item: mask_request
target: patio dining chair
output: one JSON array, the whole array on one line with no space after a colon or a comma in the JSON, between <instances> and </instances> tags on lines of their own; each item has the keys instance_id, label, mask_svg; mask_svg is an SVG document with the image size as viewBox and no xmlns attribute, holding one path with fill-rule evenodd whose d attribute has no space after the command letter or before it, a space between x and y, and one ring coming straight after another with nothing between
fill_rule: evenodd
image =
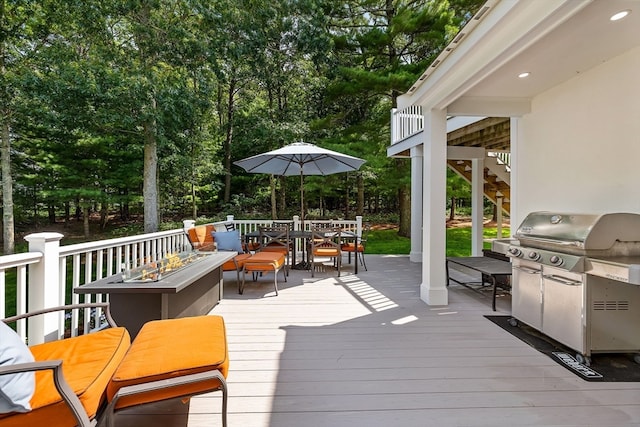
<instances>
[{"instance_id":1,"label":"patio dining chair","mask_svg":"<svg viewBox=\"0 0 640 427\"><path fill-rule=\"evenodd\" d=\"M351 254L353 253L355 258L355 262L358 263L358 257L360 260L360 264L366 269L364 270L368 272L364 256L366 248L367 241L370 229L370 225L366 224L363 231L361 238L357 239L357 245L355 241L346 241L341 244L341 251L348 253L348 263L351 264Z\"/></svg>"},{"instance_id":2,"label":"patio dining chair","mask_svg":"<svg viewBox=\"0 0 640 427\"><path fill-rule=\"evenodd\" d=\"M290 237L290 229L288 225L279 225L277 226L263 226L259 227L259 240L260 246L257 252L276 252L284 254L286 259L285 268L285 272L288 276L290 267L290 253L292 249L292 241Z\"/></svg>"},{"instance_id":3,"label":"patio dining chair","mask_svg":"<svg viewBox=\"0 0 640 427\"><path fill-rule=\"evenodd\" d=\"M315 270L316 258L324 258L328 257L333 259L336 266L337 267L338 277L340 276L342 252L341 251L340 241L341 229L338 227L316 227L311 229L311 235L309 255L311 260L311 269L312 277L314 277Z\"/></svg>"}]
</instances>

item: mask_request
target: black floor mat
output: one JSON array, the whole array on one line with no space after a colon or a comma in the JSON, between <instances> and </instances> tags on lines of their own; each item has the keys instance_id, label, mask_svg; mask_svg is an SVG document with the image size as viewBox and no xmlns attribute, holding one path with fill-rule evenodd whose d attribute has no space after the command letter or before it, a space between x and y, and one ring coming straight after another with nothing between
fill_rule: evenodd
<instances>
[{"instance_id":1,"label":"black floor mat","mask_svg":"<svg viewBox=\"0 0 640 427\"><path fill-rule=\"evenodd\" d=\"M538 331L518 321L518 326L512 326L508 323L511 316L484 316L503 329L551 358L580 377L588 381L621 382L640 382L640 365L633 361L634 354L623 354L619 353L611 354L592 354L590 367L577 362L575 358L576 352L570 349Z\"/></svg>"}]
</instances>

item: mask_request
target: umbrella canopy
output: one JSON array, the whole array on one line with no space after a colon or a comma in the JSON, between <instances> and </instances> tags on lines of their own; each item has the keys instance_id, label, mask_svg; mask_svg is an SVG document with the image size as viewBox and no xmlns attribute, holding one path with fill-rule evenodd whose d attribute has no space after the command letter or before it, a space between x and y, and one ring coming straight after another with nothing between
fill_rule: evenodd
<instances>
[{"instance_id":1,"label":"umbrella canopy","mask_svg":"<svg viewBox=\"0 0 640 427\"><path fill-rule=\"evenodd\" d=\"M301 142L296 142L281 148L234 162L237 165L252 173L264 173L283 176L300 175L326 175L357 170L366 161L362 159L319 147L313 144Z\"/></svg>"},{"instance_id":2,"label":"umbrella canopy","mask_svg":"<svg viewBox=\"0 0 640 427\"><path fill-rule=\"evenodd\" d=\"M304 194L303 175L325 175L358 170L366 160L319 147L313 144L301 142L296 142L275 150L267 152L234 162L234 164L243 168L248 172L255 173L263 173L284 176L300 175L301 183L301 220L304 221Z\"/></svg>"}]
</instances>

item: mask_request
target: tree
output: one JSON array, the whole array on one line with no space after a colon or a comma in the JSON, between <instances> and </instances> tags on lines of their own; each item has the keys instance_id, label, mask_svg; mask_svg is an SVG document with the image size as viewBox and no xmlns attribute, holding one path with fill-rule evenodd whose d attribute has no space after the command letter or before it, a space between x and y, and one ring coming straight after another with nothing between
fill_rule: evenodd
<instances>
[{"instance_id":1,"label":"tree","mask_svg":"<svg viewBox=\"0 0 640 427\"><path fill-rule=\"evenodd\" d=\"M173 147L179 150L187 144L182 135L189 135L192 142L209 133L205 122L210 116L209 111L211 104L208 88L213 74L209 72L215 59L207 49L211 41L209 33L204 30L205 17L211 14L209 2L178 0L164 1L142 0L127 4L122 22L123 34L114 34L116 65L122 69L123 79L130 78L131 92L136 95L131 99L135 124L133 129L140 129L138 136L142 139L144 150L144 177L143 187L145 232L157 231L160 211L158 184L160 179L158 153ZM193 155L194 149L186 151Z\"/></svg>"},{"instance_id":2,"label":"tree","mask_svg":"<svg viewBox=\"0 0 640 427\"><path fill-rule=\"evenodd\" d=\"M471 191L469 183L460 176L451 170L447 168L447 195L449 196L450 204L450 209L449 220L455 220L455 210L458 200L463 199L469 199L471 196Z\"/></svg>"},{"instance_id":3,"label":"tree","mask_svg":"<svg viewBox=\"0 0 640 427\"><path fill-rule=\"evenodd\" d=\"M307 201L315 200L323 215L341 209L344 217L385 208L408 210L408 162L386 158L390 109L396 97L412 83L455 30L463 14L478 2L471 0L347 0L284 0L270 3L257 0L126 0L17 0L0 2L0 67L3 206L5 253L13 249L13 194L20 212L33 213L36 222L44 211L52 223L60 210L68 219L73 208L88 221L89 213L100 212L101 226L106 226L109 209L118 208L123 219L138 207L144 210L145 231L156 231L163 214L198 216L200 211L271 209L274 217L298 213L298 179L233 173L232 161L301 140L368 159L359 173L306 179ZM406 229L408 213L401 213L401 229Z\"/></svg>"},{"instance_id":4,"label":"tree","mask_svg":"<svg viewBox=\"0 0 640 427\"><path fill-rule=\"evenodd\" d=\"M12 139L14 139L17 131L14 126L16 118L16 104L21 100L21 89L19 83L23 74L28 70L31 56L42 45L46 32L43 8L40 3L23 0L8 1L0 0L0 93L2 97L0 108L0 171L2 176L3 242L3 249L5 254L14 253L15 235L13 193L13 176L11 164Z\"/></svg>"},{"instance_id":5,"label":"tree","mask_svg":"<svg viewBox=\"0 0 640 427\"><path fill-rule=\"evenodd\" d=\"M384 156L384 150L389 140L389 128L388 111L396 106L397 97L408 89L456 32L459 27L469 16L470 9L478 6L480 1L414 0L352 0L328 9L330 18L328 30L333 37L336 72L333 76L327 93L328 99L336 105L335 110L327 115L326 123L339 124L341 139L356 134L367 143L368 158ZM386 184L395 187L399 204L400 224L399 234L408 236L410 229L410 166L408 160L390 160L380 171Z\"/></svg>"}]
</instances>

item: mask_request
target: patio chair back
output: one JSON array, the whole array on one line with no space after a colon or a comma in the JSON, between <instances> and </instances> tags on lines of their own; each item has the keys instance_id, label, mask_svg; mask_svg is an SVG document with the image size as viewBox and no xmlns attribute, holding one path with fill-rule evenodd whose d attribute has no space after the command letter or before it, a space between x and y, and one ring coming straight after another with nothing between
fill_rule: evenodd
<instances>
[{"instance_id":1,"label":"patio chair back","mask_svg":"<svg viewBox=\"0 0 640 427\"><path fill-rule=\"evenodd\" d=\"M259 227L259 241L260 247L257 251L262 252L276 252L283 253L286 258L286 269L288 275L288 269L290 266L290 254L292 246L292 242L290 236L290 229L287 224L269 227L263 226Z\"/></svg>"},{"instance_id":2,"label":"patio chair back","mask_svg":"<svg viewBox=\"0 0 640 427\"><path fill-rule=\"evenodd\" d=\"M331 228L333 223L332 220L314 220L310 221L310 229L312 230L315 228Z\"/></svg>"},{"instance_id":3,"label":"patio chair back","mask_svg":"<svg viewBox=\"0 0 640 427\"><path fill-rule=\"evenodd\" d=\"M285 227L289 229L289 231L293 231L294 225L293 221L289 220L273 220L272 223L272 227L281 227L279 228Z\"/></svg>"},{"instance_id":4,"label":"patio chair back","mask_svg":"<svg viewBox=\"0 0 640 427\"><path fill-rule=\"evenodd\" d=\"M338 271L338 276L340 276L341 262L341 250L340 241L341 229L338 227L314 227L311 231L310 249L309 253L311 260L311 266L312 276L314 278L316 258L328 257L333 259Z\"/></svg>"},{"instance_id":5,"label":"patio chair back","mask_svg":"<svg viewBox=\"0 0 640 427\"><path fill-rule=\"evenodd\" d=\"M361 238L357 239L357 244L353 241L347 241L341 244L341 250L349 254L348 262L350 263L352 252L354 255L356 264L360 259L360 264L366 269L364 270L368 272L364 256L366 250L366 246L368 237L370 230L370 224L365 224Z\"/></svg>"}]
</instances>

